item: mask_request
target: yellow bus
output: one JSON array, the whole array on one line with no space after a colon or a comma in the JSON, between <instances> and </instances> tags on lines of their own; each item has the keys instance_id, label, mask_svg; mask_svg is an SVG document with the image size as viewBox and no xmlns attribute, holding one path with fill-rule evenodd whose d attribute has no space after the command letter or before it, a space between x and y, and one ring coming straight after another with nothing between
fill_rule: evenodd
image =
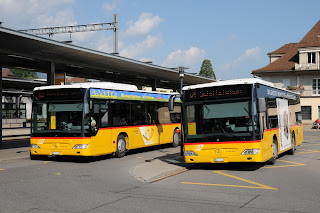
<instances>
[{"instance_id":1,"label":"yellow bus","mask_svg":"<svg viewBox=\"0 0 320 213\"><path fill-rule=\"evenodd\" d=\"M275 87L272 83L258 79L237 79L183 87L183 111L184 149L184 157L186 163L217 163L240 162L268 162L274 164L279 154L286 152L294 154L296 147L302 143L303 139L303 130L301 122L301 113L300 98L298 94L282 89Z\"/></svg>"},{"instance_id":2,"label":"yellow bus","mask_svg":"<svg viewBox=\"0 0 320 213\"><path fill-rule=\"evenodd\" d=\"M175 103L177 108L172 112L168 112L168 100L171 93L150 92L138 90L136 86L124 84L120 84L104 82L96 82L94 83L84 83L69 85L47 86L35 88L33 96L32 122L31 131L31 159L36 159L42 156L96 156L114 153L118 157L123 157L128 150L145 147L163 144L170 143L174 146L178 146L180 142L179 127L180 127L181 105L179 100Z\"/></svg>"}]
</instances>

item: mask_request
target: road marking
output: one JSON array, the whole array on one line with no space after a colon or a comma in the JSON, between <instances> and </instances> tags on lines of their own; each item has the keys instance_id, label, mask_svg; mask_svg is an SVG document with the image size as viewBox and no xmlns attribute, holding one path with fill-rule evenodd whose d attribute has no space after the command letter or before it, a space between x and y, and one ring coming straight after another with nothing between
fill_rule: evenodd
<instances>
[{"instance_id":1,"label":"road marking","mask_svg":"<svg viewBox=\"0 0 320 213\"><path fill-rule=\"evenodd\" d=\"M0 168L0 172L2 170L2 171L6 169L1 169Z\"/></svg>"},{"instance_id":2,"label":"road marking","mask_svg":"<svg viewBox=\"0 0 320 213\"><path fill-rule=\"evenodd\" d=\"M278 166L266 166L261 168L277 168L288 167L299 166L303 166L307 164L303 164L289 161L281 160L276 160L279 161L289 163L293 164L292 165L288 165Z\"/></svg>"},{"instance_id":3,"label":"road marking","mask_svg":"<svg viewBox=\"0 0 320 213\"><path fill-rule=\"evenodd\" d=\"M141 159L143 157L138 157L138 159Z\"/></svg>"},{"instance_id":4,"label":"road marking","mask_svg":"<svg viewBox=\"0 0 320 213\"><path fill-rule=\"evenodd\" d=\"M160 177L150 182L151 183L157 182L164 179L180 174L186 172L190 170L183 168L181 169L175 170L166 174L165 173L163 177Z\"/></svg>"},{"instance_id":5,"label":"road marking","mask_svg":"<svg viewBox=\"0 0 320 213\"><path fill-rule=\"evenodd\" d=\"M300 150L297 152L295 152L300 154L303 153L315 153L320 152L320 151L314 150L303 149L299 149ZM302 152L299 151L301 150L306 150Z\"/></svg>"},{"instance_id":6,"label":"road marking","mask_svg":"<svg viewBox=\"0 0 320 213\"><path fill-rule=\"evenodd\" d=\"M314 136L304 136L304 138L318 138L320 137Z\"/></svg>"},{"instance_id":7,"label":"road marking","mask_svg":"<svg viewBox=\"0 0 320 213\"><path fill-rule=\"evenodd\" d=\"M183 182L180 183L185 184L190 184L199 185L216 186L220 186L233 187L248 188L259 189L263 189L278 190L278 189L268 186L255 182L241 178L239 177L224 173L223 171L214 171L212 172L216 173L229 177L245 182L255 185L257 186L253 186L235 185L219 184L201 183Z\"/></svg>"},{"instance_id":8,"label":"road marking","mask_svg":"<svg viewBox=\"0 0 320 213\"><path fill-rule=\"evenodd\" d=\"M50 163L54 161L52 161L44 161L44 163Z\"/></svg>"},{"instance_id":9,"label":"road marking","mask_svg":"<svg viewBox=\"0 0 320 213\"><path fill-rule=\"evenodd\" d=\"M300 145L301 146L319 146L320 144L320 143L307 142L309 143Z\"/></svg>"},{"instance_id":10,"label":"road marking","mask_svg":"<svg viewBox=\"0 0 320 213\"><path fill-rule=\"evenodd\" d=\"M61 175L61 173L54 173L57 175Z\"/></svg>"}]
</instances>

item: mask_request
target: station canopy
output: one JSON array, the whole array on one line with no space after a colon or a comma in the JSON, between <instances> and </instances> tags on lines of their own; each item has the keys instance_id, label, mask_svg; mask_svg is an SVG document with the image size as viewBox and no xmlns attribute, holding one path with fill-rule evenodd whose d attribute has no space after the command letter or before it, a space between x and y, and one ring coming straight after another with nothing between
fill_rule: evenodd
<instances>
[{"instance_id":1,"label":"station canopy","mask_svg":"<svg viewBox=\"0 0 320 213\"><path fill-rule=\"evenodd\" d=\"M178 90L180 87L180 81L178 69L168 68L123 57L116 54L111 54L57 41L37 36L24 33L11 29L0 27L0 63L1 67L20 69L33 72L40 72L47 73L52 72L52 64L54 64L54 73L66 73L67 76L78 77L89 79L96 79L102 81L106 81L133 84L139 86L150 86ZM190 85L213 82L214 80L185 72L184 81L184 85ZM20 89L43 85L43 82L38 83L36 82L32 83L23 81L14 81L9 79L5 79L10 83L3 83L3 88L12 87Z\"/></svg>"}]
</instances>

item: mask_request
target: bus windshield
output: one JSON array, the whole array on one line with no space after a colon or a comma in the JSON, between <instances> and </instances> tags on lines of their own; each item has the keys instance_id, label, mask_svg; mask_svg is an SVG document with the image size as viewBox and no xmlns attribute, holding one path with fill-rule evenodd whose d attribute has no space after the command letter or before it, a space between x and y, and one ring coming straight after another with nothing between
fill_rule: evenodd
<instances>
[{"instance_id":1,"label":"bus windshield","mask_svg":"<svg viewBox=\"0 0 320 213\"><path fill-rule=\"evenodd\" d=\"M252 136L253 132L251 112L251 101L238 101L236 102L212 102L210 103L202 102L189 105L186 106L187 126L187 139L193 138L214 137L241 137Z\"/></svg>"},{"instance_id":2,"label":"bus windshield","mask_svg":"<svg viewBox=\"0 0 320 213\"><path fill-rule=\"evenodd\" d=\"M35 102L33 108L33 117L32 134L35 136L41 136L45 135L48 136L80 136L81 132L83 117L83 113L84 105L82 101L71 101L67 102L65 101L63 102Z\"/></svg>"}]
</instances>

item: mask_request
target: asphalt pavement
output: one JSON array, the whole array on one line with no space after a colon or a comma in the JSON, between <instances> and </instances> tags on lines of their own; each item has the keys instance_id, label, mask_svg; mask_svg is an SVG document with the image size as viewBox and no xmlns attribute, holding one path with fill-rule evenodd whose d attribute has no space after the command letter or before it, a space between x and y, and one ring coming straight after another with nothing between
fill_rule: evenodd
<instances>
[{"instance_id":1,"label":"asphalt pavement","mask_svg":"<svg viewBox=\"0 0 320 213\"><path fill-rule=\"evenodd\" d=\"M184 164L183 156L180 156L180 148L174 148L176 149L171 149L171 151L163 156L153 159L149 160L138 165L131 169L130 173L137 179L143 182L154 182L162 179L168 177L187 171L189 167L193 167L195 165L189 164L188 165ZM16 160L29 158L30 148L30 142L29 138L25 138L21 139L8 139L3 141L0 150L0 162L5 161L12 161ZM305 132L320 132L320 130L316 129L304 129ZM19 129L14 129L15 133L19 133ZM20 129L21 130L25 131L26 130Z\"/></svg>"},{"instance_id":2,"label":"asphalt pavement","mask_svg":"<svg viewBox=\"0 0 320 213\"><path fill-rule=\"evenodd\" d=\"M215 165L210 164L202 165L185 165L180 154L180 147L172 148L168 145L132 150L123 158L117 159L110 155L98 157L88 162L80 162L74 158L50 158L32 161L29 158L29 140L15 140L5 141L0 149L0 178L2 195L0 199L1 212L28 212L32 213L45 212L49 213L58 212L88 212L92 213L105 212L221 212L239 213L258 212L286 212L315 213L319 212L319 162L319 130L306 129L304 143L299 146L295 155L283 155L277 161L276 165L227 164Z\"/></svg>"},{"instance_id":3,"label":"asphalt pavement","mask_svg":"<svg viewBox=\"0 0 320 213\"><path fill-rule=\"evenodd\" d=\"M137 179L143 182L150 182L158 180L187 170L184 164L183 159L179 152L180 148L176 148L167 153L161 157L153 159L146 161L131 169L130 173ZM25 138L20 139L12 138L3 140L2 145L0 148L0 162L7 161L12 161L22 159L28 159L30 154L30 138ZM15 128L15 134L19 134L19 130ZM9 132L6 133L9 134Z\"/></svg>"}]
</instances>

